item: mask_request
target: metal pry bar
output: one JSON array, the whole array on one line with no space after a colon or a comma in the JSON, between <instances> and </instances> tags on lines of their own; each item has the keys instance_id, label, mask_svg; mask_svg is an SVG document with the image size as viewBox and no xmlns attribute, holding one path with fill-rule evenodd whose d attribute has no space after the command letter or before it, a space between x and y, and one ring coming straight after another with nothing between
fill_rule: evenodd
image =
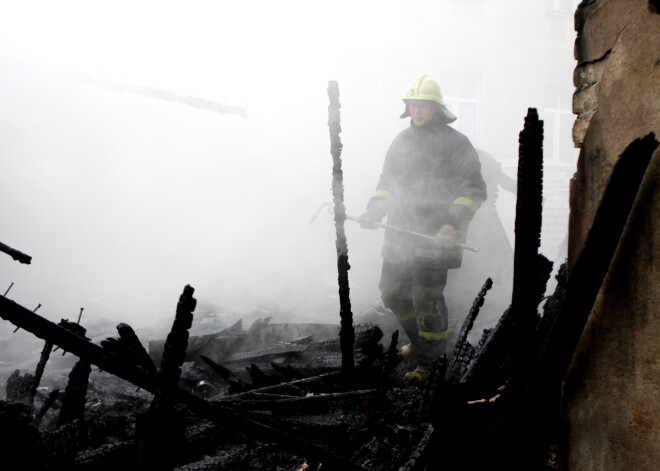
<instances>
[{"instance_id":1,"label":"metal pry bar","mask_svg":"<svg viewBox=\"0 0 660 471\"><path fill-rule=\"evenodd\" d=\"M433 236L401 228L387 224L377 222L373 222L374 225L380 228L389 229L423 238L429 240L434 241L437 239ZM332 203L326 202L320 205L320 206L310 220L310 223L314 221L319 215L323 208L327 208L329 213L333 214L330 207ZM474 246L454 241L452 243L466 250L474 252L479 252L480 248L478 246ZM359 218L349 215L345 215L346 219L356 222L360 222Z\"/></svg>"},{"instance_id":2,"label":"metal pry bar","mask_svg":"<svg viewBox=\"0 0 660 471\"><path fill-rule=\"evenodd\" d=\"M427 239L428 240L435 241L436 237L425 234L401 228L387 224L377 222L373 222L374 225L381 228L393 230L404 233ZM466 244L454 241L452 243L466 250L469 250L475 252L479 252L480 248L477 246L473 246ZM346 218L356 222L360 222L359 218L347 215Z\"/></svg>"}]
</instances>

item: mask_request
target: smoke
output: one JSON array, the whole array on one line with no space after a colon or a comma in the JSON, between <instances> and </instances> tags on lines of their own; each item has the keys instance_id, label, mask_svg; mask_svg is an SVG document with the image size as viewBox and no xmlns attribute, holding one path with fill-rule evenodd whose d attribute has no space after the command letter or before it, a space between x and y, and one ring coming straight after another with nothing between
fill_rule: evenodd
<instances>
[{"instance_id":1,"label":"smoke","mask_svg":"<svg viewBox=\"0 0 660 471\"><path fill-rule=\"evenodd\" d=\"M0 291L15 283L8 296L30 309L41 303L40 314L54 321L76 318L81 307L88 330L97 322L124 322L162 334L169 329L179 294L187 283L195 288L199 315L213 315L227 325L244 316L274 316L283 321L338 322L336 251L333 216L324 212L309 223L319 206L331 200L332 167L327 124L327 81L338 80L340 89L345 197L348 214L359 215L373 191L389 142L408 123L400 120L402 90L417 73L430 73L456 97L466 82L448 77L480 77L479 96L483 116L471 139L501 162L505 171L515 176L517 138L527 106L540 106L544 91L531 88L543 66L564 79L570 93L573 62L570 22L566 38L550 37L565 47L563 60L548 61L547 35L536 44L519 38L544 33L556 19L524 0L470 8L460 1L336 2L324 5L301 2L190 2L185 4L117 2L101 7L89 2L15 2L0 11L0 208L2 219L0 241L34 257L31 265L23 265L0 253ZM365 231L347 221L351 292L354 313L359 313L378 300L382 231ZM247 119L88 84L70 78L77 72L245 108ZM465 314L486 277L468 258L448 302ZM514 199L497 202L504 231L512 241ZM509 295L504 277L500 294L492 299L492 318L503 311ZM457 103L468 117L471 102Z\"/></svg>"}]
</instances>

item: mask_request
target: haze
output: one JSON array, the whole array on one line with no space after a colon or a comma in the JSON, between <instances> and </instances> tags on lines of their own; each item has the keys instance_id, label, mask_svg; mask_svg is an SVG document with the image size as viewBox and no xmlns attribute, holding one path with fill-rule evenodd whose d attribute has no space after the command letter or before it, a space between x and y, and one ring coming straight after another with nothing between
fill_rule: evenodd
<instances>
[{"instance_id":1,"label":"haze","mask_svg":"<svg viewBox=\"0 0 660 471\"><path fill-rule=\"evenodd\" d=\"M377 182L384 155L393 137L409 123L400 119L402 90L414 76L425 72L435 77L459 116L456 126L500 163L507 174L515 177L518 139L528 107L537 107L548 124L557 108L563 116L548 133L555 173L546 177L552 199L560 202L557 219L544 219L543 251L554 260L560 249L567 211L565 196L577 153L570 144L573 33L572 18L547 12L550 2L522 0L501 1L427 1L239 2L72 2L3 2L0 11L0 241L33 256L31 265L23 265L0 253L0 289L17 302L54 321L76 318L81 307L88 322L96 318L169 330L179 294L187 283L194 286L199 312L225 316L227 324L243 316L273 315L281 321L338 322L336 249L333 217L325 211L309 222L320 206L332 199L332 160L329 152L327 83L336 79L340 89L344 184L347 213L361 214ZM377 301L382 231L365 231L347 221L353 313L358 313ZM248 117L218 113L80 82L77 74L154 88L244 108ZM501 190L497 208L512 242L515 197ZM455 290L466 310L485 280L481 272ZM560 103L550 107L547 100L549 71ZM460 92L476 76L476 97ZM507 302L506 286L496 310ZM460 109L477 113L461 120Z\"/></svg>"}]
</instances>

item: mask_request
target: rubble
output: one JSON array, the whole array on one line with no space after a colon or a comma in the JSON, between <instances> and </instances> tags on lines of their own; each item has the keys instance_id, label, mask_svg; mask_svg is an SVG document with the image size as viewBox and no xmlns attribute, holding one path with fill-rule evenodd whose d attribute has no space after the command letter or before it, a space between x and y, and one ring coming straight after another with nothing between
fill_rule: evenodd
<instances>
[{"instance_id":1,"label":"rubble","mask_svg":"<svg viewBox=\"0 0 660 471\"><path fill-rule=\"evenodd\" d=\"M403 374L409 366L398 352L398 330L387 339L378 325L353 322L350 353L337 325L328 327L332 335L319 337L313 329L269 328L269 319L262 319L244 332L241 322L216 333L190 337L196 303L192 286L183 287L171 330L165 340L150 340L148 350L127 323L117 324L118 337L92 343L82 325L64 320L57 325L4 296L0 296L0 317L45 341L34 374L17 369L7 379L5 400L0 401L0 449L6 469L56 470L106 470L124 469L181 471L263 469L370 471L447 469L478 470L494 468L545 470L559 469L559 402L562 378L611 259L639 185L657 142L651 135L628 146L615 168L587 242L570 272L563 264L557 276L558 286L539 312L542 291L550 273L550 262L537 252L538 228L517 236L529 239L515 245L520 256L512 302L495 327L485 330L476 346L467 340L493 281L487 279L466 316L453 349L434 361L429 378L417 386L404 383ZM518 194L541 192L538 165L540 139L527 140L521 132L521 163ZM79 359L68 376L47 371L46 364L55 348ZM531 109L525 125L538 126L536 114ZM533 205L516 214L540 209Z\"/></svg>"}]
</instances>

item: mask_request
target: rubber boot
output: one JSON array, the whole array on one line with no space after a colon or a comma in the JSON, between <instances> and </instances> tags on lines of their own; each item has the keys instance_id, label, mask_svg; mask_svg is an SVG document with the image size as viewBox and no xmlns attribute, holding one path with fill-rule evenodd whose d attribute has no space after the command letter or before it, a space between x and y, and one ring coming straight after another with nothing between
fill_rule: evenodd
<instances>
[{"instance_id":1,"label":"rubber boot","mask_svg":"<svg viewBox=\"0 0 660 471\"><path fill-rule=\"evenodd\" d=\"M414 348L413 347L412 343L408 343L400 348L399 352L402 357L407 358L412 357Z\"/></svg>"},{"instance_id":2,"label":"rubber boot","mask_svg":"<svg viewBox=\"0 0 660 471\"><path fill-rule=\"evenodd\" d=\"M435 359L439 358L445 354L446 345L447 341L445 339L439 340L434 340L420 339L415 346L414 354L417 362L415 370L408 372L404 375L404 379L409 382L421 382L427 377L430 370L431 364Z\"/></svg>"},{"instance_id":3,"label":"rubber boot","mask_svg":"<svg viewBox=\"0 0 660 471\"><path fill-rule=\"evenodd\" d=\"M418 365L415 370L405 373L404 378L407 382L414 383L422 383L427 377L430 370L426 367L420 366Z\"/></svg>"}]
</instances>

